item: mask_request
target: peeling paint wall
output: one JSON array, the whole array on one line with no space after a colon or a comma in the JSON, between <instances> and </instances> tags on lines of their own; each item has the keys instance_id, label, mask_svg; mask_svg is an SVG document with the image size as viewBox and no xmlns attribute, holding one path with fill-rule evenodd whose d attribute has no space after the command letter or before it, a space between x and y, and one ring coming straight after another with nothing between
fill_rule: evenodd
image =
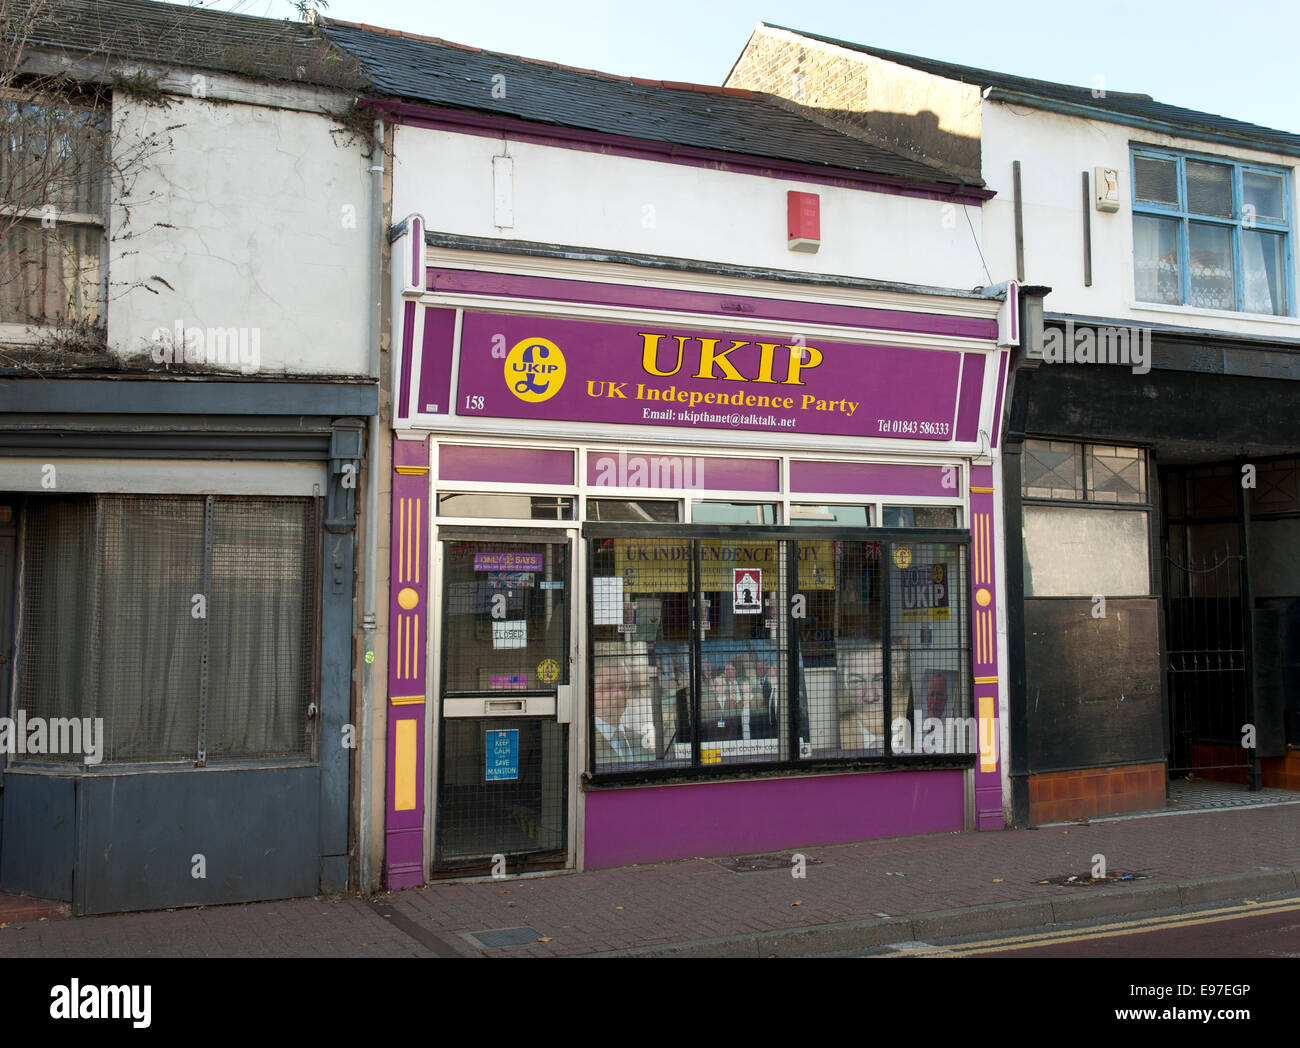
<instances>
[{"instance_id":1,"label":"peeling paint wall","mask_svg":"<svg viewBox=\"0 0 1300 1048\"><path fill-rule=\"evenodd\" d=\"M364 375L367 367L367 303L370 218L366 168L360 145L330 131L336 125L327 115L173 96L168 106L148 105L117 91L113 108L115 154L128 160L145 136L156 132L164 146L126 175L124 192L115 189L109 232L108 343L114 354L149 358L158 330L173 332L178 324L201 331L205 350L217 351L223 339L240 338L245 363L256 355L256 366L243 372L259 375Z\"/></svg>"}]
</instances>

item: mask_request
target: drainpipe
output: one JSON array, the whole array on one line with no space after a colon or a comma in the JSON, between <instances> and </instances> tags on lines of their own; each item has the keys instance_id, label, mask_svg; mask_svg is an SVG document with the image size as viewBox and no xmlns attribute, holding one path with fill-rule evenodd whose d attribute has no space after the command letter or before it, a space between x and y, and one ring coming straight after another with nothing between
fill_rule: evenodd
<instances>
[{"instance_id":1,"label":"drainpipe","mask_svg":"<svg viewBox=\"0 0 1300 1048\"><path fill-rule=\"evenodd\" d=\"M365 525L366 540L362 611L363 661L360 668L361 704L358 736L359 756L359 811L358 815L359 889L368 895L373 889L370 854L372 752L371 731L375 698L375 662L365 661L364 654L374 652L376 628L376 599L378 552L380 414L382 410L382 396L379 411L369 419L367 458ZM374 151L370 171L371 178L370 297L370 344L369 377L382 390L380 374L382 320L382 246L385 242L383 231L384 123L376 119L374 126Z\"/></svg>"}]
</instances>

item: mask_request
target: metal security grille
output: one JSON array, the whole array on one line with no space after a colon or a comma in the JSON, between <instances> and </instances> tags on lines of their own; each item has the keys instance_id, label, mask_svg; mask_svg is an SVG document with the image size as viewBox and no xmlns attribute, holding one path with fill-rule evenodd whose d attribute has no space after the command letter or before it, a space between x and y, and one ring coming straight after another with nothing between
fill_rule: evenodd
<instances>
[{"instance_id":1,"label":"metal security grille","mask_svg":"<svg viewBox=\"0 0 1300 1048\"><path fill-rule=\"evenodd\" d=\"M979 751L978 730L972 716L972 684L967 607L967 547L964 541L864 529L833 535L822 529L798 537L756 529L703 529L689 526L655 533L619 525L589 525L589 767L594 774L928 754L969 754Z\"/></svg>"},{"instance_id":2,"label":"metal security grille","mask_svg":"<svg viewBox=\"0 0 1300 1048\"><path fill-rule=\"evenodd\" d=\"M444 696L499 690L508 696L517 691L548 689L568 681L568 545L555 542L465 541L444 542ZM539 675L539 666L555 667L555 675L544 681Z\"/></svg>"},{"instance_id":3,"label":"metal security grille","mask_svg":"<svg viewBox=\"0 0 1300 1048\"><path fill-rule=\"evenodd\" d=\"M1243 746L1243 726L1253 720L1250 714L1249 666L1242 601L1245 558L1222 551L1183 561L1168 555L1165 561L1168 668L1170 707L1170 772L1180 772L1230 768L1248 769L1253 766L1254 751Z\"/></svg>"},{"instance_id":4,"label":"metal security grille","mask_svg":"<svg viewBox=\"0 0 1300 1048\"><path fill-rule=\"evenodd\" d=\"M565 850L567 801L567 726L550 719L512 717L508 718L447 718L442 722L439 773L439 819L434 866L434 875L451 876L469 866L479 867L492 856L529 857L534 861ZM512 765L501 778L488 779L488 747L502 745L514 755Z\"/></svg>"},{"instance_id":5,"label":"metal security grille","mask_svg":"<svg viewBox=\"0 0 1300 1048\"><path fill-rule=\"evenodd\" d=\"M313 741L306 710L316 692L319 511L315 499L123 497L29 498L23 517L23 609L16 707L30 717L102 720L103 762L152 762L309 755ZM83 752L27 754L28 759L82 762Z\"/></svg>"}]
</instances>

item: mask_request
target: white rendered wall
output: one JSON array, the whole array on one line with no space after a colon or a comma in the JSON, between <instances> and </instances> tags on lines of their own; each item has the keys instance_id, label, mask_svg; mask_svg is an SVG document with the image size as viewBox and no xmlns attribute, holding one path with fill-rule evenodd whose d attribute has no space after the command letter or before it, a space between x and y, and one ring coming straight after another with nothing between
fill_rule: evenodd
<instances>
[{"instance_id":1,"label":"white rendered wall","mask_svg":"<svg viewBox=\"0 0 1300 1048\"><path fill-rule=\"evenodd\" d=\"M998 196L985 205L985 255L993 272L1015 272L1012 164L1021 161L1026 282L1053 288L1045 300L1046 312L1122 319L1131 326L1164 325L1246 334L1266 338L1300 338L1300 320L1152 305L1135 301L1131 201L1130 142L1278 166L1289 169L1294 200L1296 159L1152 133L1135 128L987 101L983 103L983 178ZM1107 166L1119 170L1120 208L1116 213L1100 213L1090 201L1093 286L1084 287L1082 190L1081 171ZM1293 212L1291 249L1295 250L1297 232ZM1288 301L1295 300L1295 287L1288 290Z\"/></svg>"},{"instance_id":2,"label":"white rendered wall","mask_svg":"<svg viewBox=\"0 0 1300 1048\"><path fill-rule=\"evenodd\" d=\"M155 330L184 327L257 330L260 359L255 374L363 375L367 368L368 265L371 250L367 163L358 144L330 134L333 121L319 114L173 96L170 107L148 106L117 92L113 101L114 139L129 151L142 132L161 131L174 143L141 167L129 191L126 208L115 198L110 218L108 336L111 350L127 356L148 355Z\"/></svg>"},{"instance_id":3,"label":"white rendered wall","mask_svg":"<svg viewBox=\"0 0 1300 1048\"><path fill-rule=\"evenodd\" d=\"M986 276L975 243L981 227L980 207L718 170L404 126L396 129L393 216L423 213L429 230L463 235L587 247L739 265L965 289L997 283L1014 275L1005 269ZM818 193L820 197L821 245L817 253L792 252L787 246L787 190ZM513 226L495 225L492 158L507 152L513 159Z\"/></svg>"}]
</instances>

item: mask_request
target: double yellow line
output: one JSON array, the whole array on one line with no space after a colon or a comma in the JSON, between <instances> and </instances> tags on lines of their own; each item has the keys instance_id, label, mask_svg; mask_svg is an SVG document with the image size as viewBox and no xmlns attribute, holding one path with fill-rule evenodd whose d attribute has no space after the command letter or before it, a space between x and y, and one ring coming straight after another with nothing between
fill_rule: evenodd
<instances>
[{"instance_id":1,"label":"double yellow line","mask_svg":"<svg viewBox=\"0 0 1300 1048\"><path fill-rule=\"evenodd\" d=\"M1267 903L1245 902L1239 905L1146 919L1112 923L1084 929L1065 930L991 939L975 942L898 951L876 956L901 957L958 957L1002 952L1063 943L1084 941L1130 935L1167 928L1188 927L1238 919L1246 915L1300 911L1300 899L1285 899Z\"/></svg>"}]
</instances>

